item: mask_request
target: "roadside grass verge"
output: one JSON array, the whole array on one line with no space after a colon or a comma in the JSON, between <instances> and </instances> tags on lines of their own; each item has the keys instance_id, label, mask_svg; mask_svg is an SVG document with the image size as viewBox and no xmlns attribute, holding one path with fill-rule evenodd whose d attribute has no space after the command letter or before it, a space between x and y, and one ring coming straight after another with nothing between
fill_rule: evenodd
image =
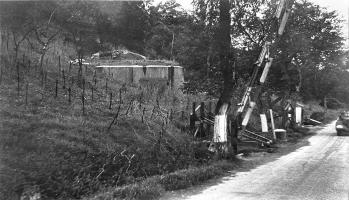
<instances>
[{"instance_id":1,"label":"roadside grass verge","mask_svg":"<svg viewBox=\"0 0 349 200\"><path fill-rule=\"evenodd\" d=\"M140 199L145 200L156 199L160 197L165 191L172 191L182 189L201 184L205 181L227 174L228 171L237 168L239 165L239 161L235 160L228 161L219 161L215 163L198 167L192 167L185 169L180 170L170 173L159 176L160 175L147 178L144 180L137 183L127 185L120 187L110 188L98 194L94 195L90 197L86 197L85 200L101 200L136 199Z\"/></svg>"}]
</instances>

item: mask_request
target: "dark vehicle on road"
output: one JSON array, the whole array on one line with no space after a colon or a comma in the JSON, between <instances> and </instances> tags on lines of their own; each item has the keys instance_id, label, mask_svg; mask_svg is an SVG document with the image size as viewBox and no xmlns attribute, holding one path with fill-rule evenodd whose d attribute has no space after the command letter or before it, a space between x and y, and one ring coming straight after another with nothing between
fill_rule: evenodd
<instances>
[{"instance_id":1,"label":"dark vehicle on road","mask_svg":"<svg viewBox=\"0 0 349 200\"><path fill-rule=\"evenodd\" d=\"M346 112L341 112L341 114L340 114L338 119L336 123L336 127L337 135L340 136L346 135L349 136L349 111L344 111Z\"/></svg>"}]
</instances>

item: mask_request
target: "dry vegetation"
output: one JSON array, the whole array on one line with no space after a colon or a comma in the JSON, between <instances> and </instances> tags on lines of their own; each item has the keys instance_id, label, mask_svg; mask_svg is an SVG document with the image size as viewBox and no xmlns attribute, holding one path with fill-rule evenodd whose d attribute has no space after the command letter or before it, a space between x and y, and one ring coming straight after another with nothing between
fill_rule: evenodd
<instances>
[{"instance_id":1,"label":"dry vegetation","mask_svg":"<svg viewBox=\"0 0 349 200\"><path fill-rule=\"evenodd\" d=\"M19 60L18 66L9 62L6 57L2 57L2 78L0 88L0 100L2 105L0 110L1 122L0 144L1 150L1 171L0 178L2 183L0 193L4 199L15 199L22 195L38 192L45 199L55 199L80 198L112 186L119 186L133 184L138 185L140 181L152 176L166 174L200 164L207 163L207 154L199 151L206 151L192 145L194 140L187 130L188 117L192 101L202 101L204 97L194 96L185 96L179 91L171 90L151 83L141 88L133 85L124 85L113 79L113 75L100 71L95 71L92 66L85 66L81 69L77 66L68 66L67 61L67 56L61 56L61 66L58 66L58 56L47 56L47 60L42 73L35 59L27 54ZM161 179L167 190L170 186L173 178ZM141 188L138 192L143 193ZM175 180L173 184L178 185Z\"/></svg>"}]
</instances>

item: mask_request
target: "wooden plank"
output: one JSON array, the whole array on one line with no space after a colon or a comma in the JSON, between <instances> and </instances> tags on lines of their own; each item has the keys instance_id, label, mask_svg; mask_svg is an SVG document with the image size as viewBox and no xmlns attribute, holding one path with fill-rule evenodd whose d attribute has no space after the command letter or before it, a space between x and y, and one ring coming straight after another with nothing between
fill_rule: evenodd
<instances>
[{"instance_id":1,"label":"wooden plank","mask_svg":"<svg viewBox=\"0 0 349 200\"><path fill-rule=\"evenodd\" d=\"M302 108L298 106L295 108L295 120L296 124L301 124L302 122Z\"/></svg>"},{"instance_id":2,"label":"wooden plank","mask_svg":"<svg viewBox=\"0 0 349 200\"><path fill-rule=\"evenodd\" d=\"M270 117L271 121L271 125L273 137L274 140L276 140L275 128L274 119L273 113L272 109L269 109Z\"/></svg>"},{"instance_id":3,"label":"wooden plank","mask_svg":"<svg viewBox=\"0 0 349 200\"><path fill-rule=\"evenodd\" d=\"M272 64L273 58L269 58L271 59L266 63L266 66L265 66L262 74L260 78L260 83L264 83L268 74L270 68Z\"/></svg>"},{"instance_id":4,"label":"wooden plank","mask_svg":"<svg viewBox=\"0 0 349 200\"><path fill-rule=\"evenodd\" d=\"M238 110L239 113L242 113L244 109L248 99L252 90L252 87L248 87L246 91L244 96L243 97L242 102Z\"/></svg>"},{"instance_id":5,"label":"wooden plank","mask_svg":"<svg viewBox=\"0 0 349 200\"><path fill-rule=\"evenodd\" d=\"M285 0L280 0L279 5L278 3L277 9L275 14L276 18L278 18L279 19L281 15L283 8L284 10L285 4Z\"/></svg>"},{"instance_id":6,"label":"wooden plank","mask_svg":"<svg viewBox=\"0 0 349 200\"><path fill-rule=\"evenodd\" d=\"M278 30L278 34L281 36L282 35L286 25L286 23L288 19L290 12L290 11L288 8L284 13L281 23Z\"/></svg>"},{"instance_id":7,"label":"wooden plank","mask_svg":"<svg viewBox=\"0 0 349 200\"><path fill-rule=\"evenodd\" d=\"M264 133L268 133L268 128L267 119L265 114L260 114L261 124L263 134Z\"/></svg>"},{"instance_id":8,"label":"wooden plank","mask_svg":"<svg viewBox=\"0 0 349 200\"><path fill-rule=\"evenodd\" d=\"M319 124L321 124L323 123L316 120L309 118L307 118L311 121Z\"/></svg>"},{"instance_id":9,"label":"wooden plank","mask_svg":"<svg viewBox=\"0 0 349 200\"><path fill-rule=\"evenodd\" d=\"M267 41L264 45L262 50L257 61L257 65L260 66L261 66L262 63L268 51L268 50L270 43L268 42Z\"/></svg>"},{"instance_id":10,"label":"wooden plank","mask_svg":"<svg viewBox=\"0 0 349 200\"><path fill-rule=\"evenodd\" d=\"M242 126L245 127L247 126L249 120L251 115L252 115L253 110L256 104L255 102L250 102L250 107L248 109L242 122Z\"/></svg>"}]
</instances>

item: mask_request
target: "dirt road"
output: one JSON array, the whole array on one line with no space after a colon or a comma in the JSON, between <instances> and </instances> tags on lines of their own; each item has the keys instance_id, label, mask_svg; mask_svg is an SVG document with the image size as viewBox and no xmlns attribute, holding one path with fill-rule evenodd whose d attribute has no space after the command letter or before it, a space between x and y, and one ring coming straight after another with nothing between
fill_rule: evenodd
<instances>
[{"instance_id":1,"label":"dirt road","mask_svg":"<svg viewBox=\"0 0 349 200\"><path fill-rule=\"evenodd\" d=\"M309 138L309 145L300 148L271 162L262 165L247 172L239 172L229 177L225 177L217 183L187 192L182 193L180 196L168 198L172 199L205 200L291 200L349 200L349 137L337 137L333 123L317 131L317 134Z\"/></svg>"}]
</instances>

